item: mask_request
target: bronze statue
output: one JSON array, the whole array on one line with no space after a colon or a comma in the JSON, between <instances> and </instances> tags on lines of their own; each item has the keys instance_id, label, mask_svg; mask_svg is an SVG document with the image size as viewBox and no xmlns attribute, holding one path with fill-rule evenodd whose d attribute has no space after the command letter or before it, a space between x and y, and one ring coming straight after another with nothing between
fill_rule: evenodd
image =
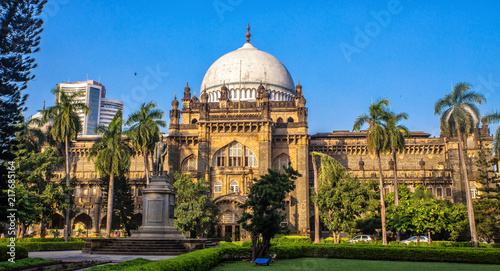
<instances>
[{"instance_id":1,"label":"bronze statue","mask_svg":"<svg viewBox=\"0 0 500 271\"><path fill-rule=\"evenodd\" d=\"M155 143L153 159L153 176L162 176L163 174L164 158L167 153L167 147L165 143L161 141Z\"/></svg>"}]
</instances>

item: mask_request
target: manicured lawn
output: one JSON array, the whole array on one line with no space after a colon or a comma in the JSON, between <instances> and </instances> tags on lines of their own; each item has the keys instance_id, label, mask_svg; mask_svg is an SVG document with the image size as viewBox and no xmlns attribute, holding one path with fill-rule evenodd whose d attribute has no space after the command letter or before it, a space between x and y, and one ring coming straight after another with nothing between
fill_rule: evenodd
<instances>
[{"instance_id":1,"label":"manicured lawn","mask_svg":"<svg viewBox=\"0 0 500 271\"><path fill-rule=\"evenodd\" d=\"M285 271L304 270L320 271L325 270L351 270L355 271L362 270L388 270L401 271L405 270L446 271L479 270L483 271L496 270L500 270L500 265L487 265L469 264L447 263L425 262L404 262L382 261L358 260L338 259L316 258L299 258L301 259L277 260L269 266L261 266L256 269L255 263L247 262L223 263L225 266L220 265L212 270L215 271L230 270L268 270L281 270Z\"/></svg>"}]
</instances>

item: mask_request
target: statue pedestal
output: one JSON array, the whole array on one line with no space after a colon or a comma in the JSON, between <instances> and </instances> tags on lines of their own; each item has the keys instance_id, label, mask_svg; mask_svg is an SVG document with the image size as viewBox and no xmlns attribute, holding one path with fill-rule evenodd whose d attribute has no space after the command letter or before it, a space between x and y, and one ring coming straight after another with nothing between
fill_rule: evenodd
<instances>
[{"instance_id":1,"label":"statue pedestal","mask_svg":"<svg viewBox=\"0 0 500 271\"><path fill-rule=\"evenodd\" d=\"M181 232L176 229L174 225L175 192L173 186L168 181L168 176L153 176L148 186L142 191L143 197L143 213L142 226L137 230L131 232L131 238L140 239L185 239Z\"/></svg>"}]
</instances>

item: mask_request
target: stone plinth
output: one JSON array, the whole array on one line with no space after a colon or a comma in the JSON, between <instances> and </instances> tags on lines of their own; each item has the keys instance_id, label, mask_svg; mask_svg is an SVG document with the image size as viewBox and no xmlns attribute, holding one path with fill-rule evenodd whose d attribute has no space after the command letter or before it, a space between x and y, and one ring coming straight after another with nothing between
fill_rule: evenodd
<instances>
[{"instance_id":1,"label":"stone plinth","mask_svg":"<svg viewBox=\"0 0 500 271\"><path fill-rule=\"evenodd\" d=\"M148 186L142 191L143 197L143 213L142 226L136 231L132 231L131 238L144 239L184 239L185 237L175 228L174 223L175 192L173 186L168 181L168 176L153 176Z\"/></svg>"}]
</instances>

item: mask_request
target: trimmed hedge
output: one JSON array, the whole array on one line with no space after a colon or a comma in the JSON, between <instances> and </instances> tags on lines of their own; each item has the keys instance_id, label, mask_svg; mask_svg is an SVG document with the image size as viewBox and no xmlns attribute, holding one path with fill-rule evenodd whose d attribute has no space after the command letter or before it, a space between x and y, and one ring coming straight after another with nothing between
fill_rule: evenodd
<instances>
[{"instance_id":1,"label":"trimmed hedge","mask_svg":"<svg viewBox=\"0 0 500 271\"><path fill-rule=\"evenodd\" d=\"M75 242L31 242L17 243L17 246L26 248L29 251L55 251L76 250L83 250L84 246L85 246L85 242L77 241Z\"/></svg>"},{"instance_id":2,"label":"trimmed hedge","mask_svg":"<svg viewBox=\"0 0 500 271\"><path fill-rule=\"evenodd\" d=\"M270 254L276 253L278 259L287 259L308 257L327 258L357 259L391 261L447 262L462 263L500 264L500 250L488 248L435 247L387 246L361 245L335 245L297 244L290 243L270 247ZM143 265L130 267L122 270L148 270L155 271L159 270L178 271L190 270L197 271L207 271L216 266L223 260L238 260L251 258L251 248L232 244L224 247L204 249L181 255L175 258L164 260Z\"/></svg>"},{"instance_id":3,"label":"trimmed hedge","mask_svg":"<svg viewBox=\"0 0 500 271\"><path fill-rule=\"evenodd\" d=\"M15 260L27 258L28 256L28 250L22 246L16 245L15 248ZM8 244L1 244L0 247L0 261L7 261L10 257L10 255L8 254L11 250L12 249L6 245Z\"/></svg>"},{"instance_id":4,"label":"trimmed hedge","mask_svg":"<svg viewBox=\"0 0 500 271\"><path fill-rule=\"evenodd\" d=\"M16 242L20 243L33 242L64 242L64 238L21 238L23 239L16 238ZM85 241L86 238L81 238L69 237L68 241L69 240L70 242L83 241L81 242ZM9 238L0 238L0 243L2 243L9 242Z\"/></svg>"},{"instance_id":5,"label":"trimmed hedge","mask_svg":"<svg viewBox=\"0 0 500 271\"><path fill-rule=\"evenodd\" d=\"M290 235L286 235L288 236L283 236L276 238L274 238L271 240L279 244L286 243L292 243L309 244L313 243L310 237L304 236Z\"/></svg>"},{"instance_id":6,"label":"trimmed hedge","mask_svg":"<svg viewBox=\"0 0 500 271\"><path fill-rule=\"evenodd\" d=\"M362 245L346 245L340 244L338 245L296 245L276 246L271 248L271 253L277 253L277 258L286 259L305 257L332 258L377 260L394 261L409 261L432 262L478 263L485 264L500 264L500 250L485 248L466 248L424 247L414 247L384 246Z\"/></svg>"},{"instance_id":7,"label":"trimmed hedge","mask_svg":"<svg viewBox=\"0 0 500 271\"><path fill-rule=\"evenodd\" d=\"M163 260L158 261L140 266L133 266L122 270L133 271L137 270L142 271L152 270L151 271L163 270L176 271L174 270L185 271L183 270L202 271L209 270L218 265L222 259L223 249L221 248L209 248L207 249L199 250L189 253L181 255L171 259Z\"/></svg>"}]
</instances>

